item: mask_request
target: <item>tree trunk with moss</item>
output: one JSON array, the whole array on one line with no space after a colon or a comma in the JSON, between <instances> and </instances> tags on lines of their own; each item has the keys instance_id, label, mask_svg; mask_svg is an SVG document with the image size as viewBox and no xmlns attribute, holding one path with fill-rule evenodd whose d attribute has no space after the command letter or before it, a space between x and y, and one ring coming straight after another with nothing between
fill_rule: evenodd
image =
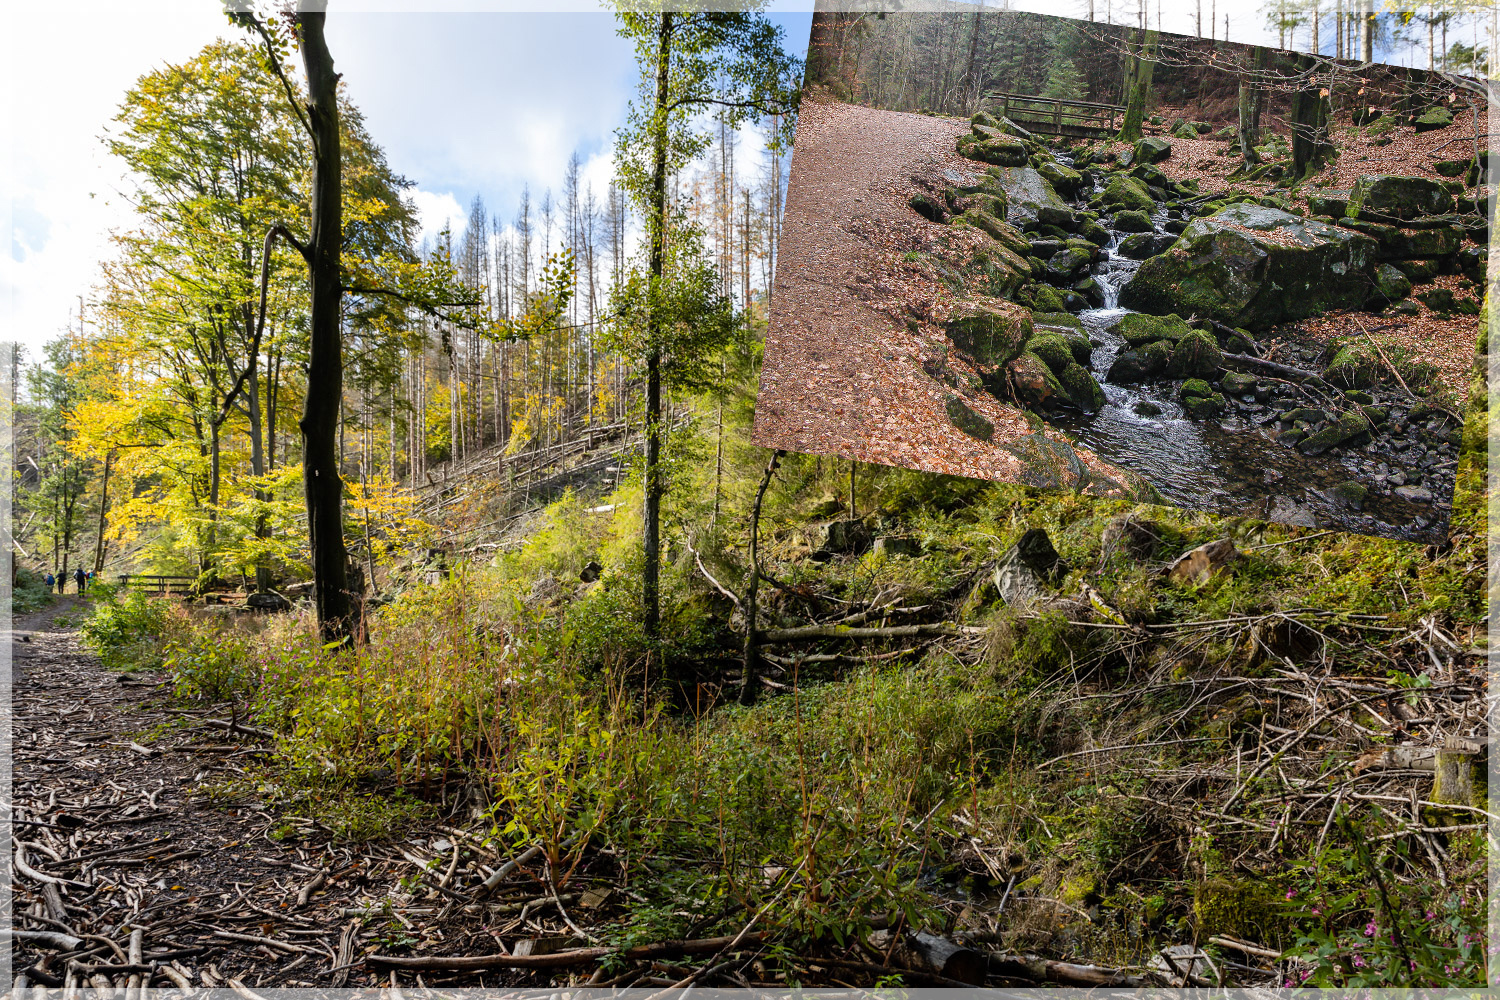
<instances>
[{"instance_id":1,"label":"tree trunk with moss","mask_svg":"<svg viewBox=\"0 0 1500 1000\"><path fill-rule=\"evenodd\" d=\"M1118 140L1134 143L1143 137L1142 128L1150 98L1158 36L1154 29L1136 33L1136 40L1128 63L1125 86L1127 105Z\"/></svg>"},{"instance_id":2,"label":"tree trunk with moss","mask_svg":"<svg viewBox=\"0 0 1500 1000\"><path fill-rule=\"evenodd\" d=\"M1294 93L1291 112L1293 165L1291 174L1294 180L1301 181L1321 169L1331 150L1327 130L1330 109L1327 89L1320 87L1318 79L1312 72L1315 64L1313 57L1303 55L1297 59L1297 70L1307 74L1306 83Z\"/></svg>"},{"instance_id":3,"label":"tree trunk with moss","mask_svg":"<svg viewBox=\"0 0 1500 1000\"><path fill-rule=\"evenodd\" d=\"M1266 49L1260 45L1252 48L1251 64L1247 71L1241 75L1239 82L1237 136L1246 170L1262 161L1256 147L1260 140L1260 123L1265 101L1265 92L1261 85L1261 76L1266 64Z\"/></svg>"}]
</instances>

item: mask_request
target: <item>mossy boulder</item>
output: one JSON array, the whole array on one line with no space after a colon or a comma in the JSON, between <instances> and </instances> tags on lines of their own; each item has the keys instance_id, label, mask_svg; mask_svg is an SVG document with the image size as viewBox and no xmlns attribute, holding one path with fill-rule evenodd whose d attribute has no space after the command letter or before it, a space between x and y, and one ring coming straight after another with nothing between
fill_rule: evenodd
<instances>
[{"instance_id":1,"label":"mossy boulder","mask_svg":"<svg viewBox=\"0 0 1500 1000\"><path fill-rule=\"evenodd\" d=\"M1075 276L1087 269L1093 258L1093 253L1078 247L1070 247L1053 255L1047 262L1047 272L1050 277L1057 280L1073 280Z\"/></svg>"},{"instance_id":2,"label":"mossy boulder","mask_svg":"<svg viewBox=\"0 0 1500 1000\"><path fill-rule=\"evenodd\" d=\"M1445 128L1453 124L1454 118L1452 113L1446 108L1439 106L1434 106L1413 120L1413 127L1417 133L1421 133Z\"/></svg>"},{"instance_id":3,"label":"mossy boulder","mask_svg":"<svg viewBox=\"0 0 1500 1000\"><path fill-rule=\"evenodd\" d=\"M1223 414L1226 404L1226 399L1220 394L1215 392L1205 397L1189 397L1183 400L1182 404L1189 417L1197 419L1203 419Z\"/></svg>"},{"instance_id":4,"label":"mossy boulder","mask_svg":"<svg viewBox=\"0 0 1500 1000\"><path fill-rule=\"evenodd\" d=\"M1396 175L1366 175L1358 178L1351 190L1345 217L1379 220L1388 219L1411 219L1427 215L1441 215L1452 211L1454 206L1453 197L1440 183L1427 178Z\"/></svg>"},{"instance_id":5,"label":"mossy boulder","mask_svg":"<svg viewBox=\"0 0 1500 1000\"><path fill-rule=\"evenodd\" d=\"M1345 220L1344 225L1376 240L1379 247L1378 258L1382 260L1398 260L1442 257L1459 250L1464 234L1458 226L1443 224L1406 227L1360 220ZM1427 217L1417 222L1435 221L1433 217ZM1453 217L1436 217L1442 219Z\"/></svg>"},{"instance_id":6,"label":"mossy boulder","mask_svg":"<svg viewBox=\"0 0 1500 1000\"><path fill-rule=\"evenodd\" d=\"M947 218L948 213L946 205L941 201L919 192L909 199L909 206L920 215L932 222L943 223Z\"/></svg>"},{"instance_id":7,"label":"mossy boulder","mask_svg":"<svg viewBox=\"0 0 1500 1000\"><path fill-rule=\"evenodd\" d=\"M1057 192L1040 172L1029 166L994 166L985 173L1006 196L1008 205L1006 221L1018 227L1038 220L1038 209L1048 207L1066 210L1067 206Z\"/></svg>"},{"instance_id":8,"label":"mossy boulder","mask_svg":"<svg viewBox=\"0 0 1500 1000\"><path fill-rule=\"evenodd\" d=\"M1206 398L1212 396L1214 391L1211 385L1205 380L1198 378L1191 378L1184 381L1179 390L1179 398L1183 400L1194 397Z\"/></svg>"},{"instance_id":9,"label":"mossy boulder","mask_svg":"<svg viewBox=\"0 0 1500 1000\"><path fill-rule=\"evenodd\" d=\"M1102 247L1108 244L1112 238L1110 231L1095 219L1085 219L1078 222L1077 231L1078 235L1092 243Z\"/></svg>"},{"instance_id":10,"label":"mossy boulder","mask_svg":"<svg viewBox=\"0 0 1500 1000\"><path fill-rule=\"evenodd\" d=\"M1136 233L1148 233L1152 231L1153 225L1150 216L1145 212L1134 210L1120 210L1114 217L1114 226L1118 231Z\"/></svg>"},{"instance_id":11,"label":"mossy boulder","mask_svg":"<svg viewBox=\"0 0 1500 1000\"><path fill-rule=\"evenodd\" d=\"M958 142L957 151L966 158L1002 167L1017 167L1026 166L1030 160L1030 155L1024 143L1017 139L1007 137L985 138L966 136Z\"/></svg>"},{"instance_id":12,"label":"mossy boulder","mask_svg":"<svg viewBox=\"0 0 1500 1000\"><path fill-rule=\"evenodd\" d=\"M1336 219L1342 219L1346 217L1350 191L1346 190L1338 191L1328 190L1314 195L1310 195L1307 200L1308 210L1311 214Z\"/></svg>"},{"instance_id":13,"label":"mossy boulder","mask_svg":"<svg viewBox=\"0 0 1500 1000\"><path fill-rule=\"evenodd\" d=\"M1052 186L1059 194L1069 198L1075 197L1083 185L1083 176L1079 171L1055 161L1048 161L1037 167L1038 171Z\"/></svg>"},{"instance_id":14,"label":"mossy boulder","mask_svg":"<svg viewBox=\"0 0 1500 1000\"><path fill-rule=\"evenodd\" d=\"M1381 264L1376 268L1374 279L1375 283L1374 296L1377 300L1393 303L1405 298L1412 291L1412 283L1402 272L1389 264Z\"/></svg>"},{"instance_id":15,"label":"mossy boulder","mask_svg":"<svg viewBox=\"0 0 1500 1000\"><path fill-rule=\"evenodd\" d=\"M1109 327L1110 331L1119 334L1133 347L1160 340L1166 340L1174 344L1193 331L1181 317L1175 314L1159 316L1142 313L1130 313L1123 316Z\"/></svg>"},{"instance_id":16,"label":"mossy boulder","mask_svg":"<svg viewBox=\"0 0 1500 1000\"><path fill-rule=\"evenodd\" d=\"M1132 260L1143 260L1166 252L1176 242L1176 235L1150 232L1142 232L1125 238L1121 241L1117 250L1118 255Z\"/></svg>"},{"instance_id":17,"label":"mossy boulder","mask_svg":"<svg viewBox=\"0 0 1500 1000\"><path fill-rule=\"evenodd\" d=\"M1172 145L1168 139L1157 136L1147 136L1137 141L1133 149L1135 162L1149 164L1163 161L1171 157Z\"/></svg>"},{"instance_id":18,"label":"mossy boulder","mask_svg":"<svg viewBox=\"0 0 1500 1000\"><path fill-rule=\"evenodd\" d=\"M1020 231L990 212L977 208L970 208L953 221L972 226L984 232L1008 251L1024 259L1031 251L1030 243Z\"/></svg>"},{"instance_id":19,"label":"mossy boulder","mask_svg":"<svg viewBox=\"0 0 1500 1000\"><path fill-rule=\"evenodd\" d=\"M1052 315L1068 315L1064 301L1058 290L1049 285L1039 284L1034 286L1031 296L1031 305L1036 312L1038 321L1043 314Z\"/></svg>"},{"instance_id":20,"label":"mossy boulder","mask_svg":"<svg viewBox=\"0 0 1500 1000\"><path fill-rule=\"evenodd\" d=\"M1365 440L1372 428L1365 414L1358 410L1352 410L1341 415L1326 427L1307 436L1296 445L1299 451L1308 456L1317 456L1335 447L1350 444L1358 444L1361 440Z\"/></svg>"},{"instance_id":21,"label":"mossy boulder","mask_svg":"<svg viewBox=\"0 0 1500 1000\"><path fill-rule=\"evenodd\" d=\"M1144 212L1149 215L1155 208L1155 201L1151 196L1146 184L1138 178L1121 175L1113 177L1100 196L1100 204L1106 208Z\"/></svg>"},{"instance_id":22,"label":"mossy boulder","mask_svg":"<svg viewBox=\"0 0 1500 1000\"><path fill-rule=\"evenodd\" d=\"M1256 384L1255 377L1244 373L1236 372L1226 372L1223 376L1220 383L1225 393L1237 396L1245 395L1254 391Z\"/></svg>"},{"instance_id":23,"label":"mossy boulder","mask_svg":"<svg viewBox=\"0 0 1500 1000\"><path fill-rule=\"evenodd\" d=\"M945 402L946 412L951 423L962 432L979 440L989 441L993 438L994 426L991 421L975 411L956 395L948 395Z\"/></svg>"},{"instance_id":24,"label":"mossy boulder","mask_svg":"<svg viewBox=\"0 0 1500 1000\"><path fill-rule=\"evenodd\" d=\"M1054 374L1059 374L1070 365L1075 363L1073 355L1067 343L1061 335L1056 333L1040 333L1029 339L1024 348L1043 360Z\"/></svg>"},{"instance_id":25,"label":"mossy boulder","mask_svg":"<svg viewBox=\"0 0 1500 1000\"><path fill-rule=\"evenodd\" d=\"M1350 343L1340 346L1322 373L1323 379L1333 385L1350 389L1362 389L1374 385L1380 377L1380 362L1373 352L1361 343Z\"/></svg>"},{"instance_id":26,"label":"mossy boulder","mask_svg":"<svg viewBox=\"0 0 1500 1000\"><path fill-rule=\"evenodd\" d=\"M1192 314L1212 318L1229 326L1260 330L1285 321L1363 305L1369 293L1377 249L1374 239L1348 229L1258 205L1241 203L1191 223L1168 252L1146 260L1120 292L1120 305L1146 312Z\"/></svg>"},{"instance_id":27,"label":"mossy boulder","mask_svg":"<svg viewBox=\"0 0 1500 1000\"><path fill-rule=\"evenodd\" d=\"M1061 309L1045 310L1037 304L1034 308L1033 320L1034 328L1038 331L1061 332L1082 340L1085 346L1089 346L1083 322L1076 316ZM1043 288L1056 294L1049 286L1039 286L1039 291Z\"/></svg>"},{"instance_id":28,"label":"mossy boulder","mask_svg":"<svg viewBox=\"0 0 1500 1000\"><path fill-rule=\"evenodd\" d=\"M1033 352L1023 352L1009 362L1006 367L1010 382L1014 389L1017 402L1027 406L1040 406L1052 399L1066 394L1061 384L1049 366Z\"/></svg>"},{"instance_id":29,"label":"mossy boulder","mask_svg":"<svg viewBox=\"0 0 1500 1000\"><path fill-rule=\"evenodd\" d=\"M1458 178L1467 173L1470 167L1475 161L1470 157L1469 159L1454 159L1438 161L1433 165L1433 169L1441 176L1452 178Z\"/></svg>"},{"instance_id":30,"label":"mossy boulder","mask_svg":"<svg viewBox=\"0 0 1500 1000\"><path fill-rule=\"evenodd\" d=\"M1156 340L1137 349L1121 352L1112 364L1106 376L1106 381L1116 384L1126 384L1140 382L1162 376L1169 366L1172 352L1172 342L1167 340Z\"/></svg>"},{"instance_id":31,"label":"mossy boulder","mask_svg":"<svg viewBox=\"0 0 1500 1000\"><path fill-rule=\"evenodd\" d=\"M1074 361L1063 368L1057 375L1066 396L1077 408L1088 413L1095 413L1104 406L1106 399L1104 392L1092 375L1084 366Z\"/></svg>"},{"instance_id":32,"label":"mossy boulder","mask_svg":"<svg viewBox=\"0 0 1500 1000\"><path fill-rule=\"evenodd\" d=\"M1174 346L1167 373L1171 377L1179 377L1211 379L1215 377L1222 366L1222 353L1213 337L1205 332L1192 330Z\"/></svg>"},{"instance_id":33,"label":"mossy boulder","mask_svg":"<svg viewBox=\"0 0 1500 1000\"><path fill-rule=\"evenodd\" d=\"M946 326L946 332L956 348L969 356L981 368L1001 367L1018 356L1034 332L1030 310L1011 302L996 298L963 302L954 311Z\"/></svg>"},{"instance_id":34,"label":"mossy boulder","mask_svg":"<svg viewBox=\"0 0 1500 1000\"><path fill-rule=\"evenodd\" d=\"M1185 139L1197 139L1199 135L1198 130L1192 125L1184 121L1171 131L1172 138Z\"/></svg>"},{"instance_id":35,"label":"mossy boulder","mask_svg":"<svg viewBox=\"0 0 1500 1000\"><path fill-rule=\"evenodd\" d=\"M975 113L970 120L972 125L981 126L997 129L1000 127L1000 121L987 111L982 110Z\"/></svg>"}]
</instances>

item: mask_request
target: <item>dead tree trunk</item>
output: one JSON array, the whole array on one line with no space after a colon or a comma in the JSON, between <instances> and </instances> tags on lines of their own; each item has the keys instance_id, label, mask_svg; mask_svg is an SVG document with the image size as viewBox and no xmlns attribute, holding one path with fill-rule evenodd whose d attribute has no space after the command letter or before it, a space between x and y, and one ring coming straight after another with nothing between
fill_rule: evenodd
<instances>
[{"instance_id":1,"label":"dead tree trunk","mask_svg":"<svg viewBox=\"0 0 1500 1000\"><path fill-rule=\"evenodd\" d=\"M760 635L757 628L757 598L760 573L758 558L758 528L764 497L784 452L778 449L772 455L767 465L757 492L752 512L750 539L750 572L745 594L744 608L747 622L744 642L740 702L746 705L752 704L758 692L760 658Z\"/></svg>"}]
</instances>

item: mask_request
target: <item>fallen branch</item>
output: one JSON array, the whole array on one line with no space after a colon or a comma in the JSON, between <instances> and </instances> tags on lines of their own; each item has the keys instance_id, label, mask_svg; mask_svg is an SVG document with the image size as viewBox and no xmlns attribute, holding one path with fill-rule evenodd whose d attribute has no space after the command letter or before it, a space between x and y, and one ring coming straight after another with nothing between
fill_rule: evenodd
<instances>
[{"instance_id":1,"label":"fallen branch","mask_svg":"<svg viewBox=\"0 0 1500 1000\"><path fill-rule=\"evenodd\" d=\"M1327 384L1319 373L1286 365L1249 355L1225 353L1222 356L1223 361L1270 371L1298 381ZM1227 363L1224 367L1231 367Z\"/></svg>"},{"instance_id":2,"label":"fallen branch","mask_svg":"<svg viewBox=\"0 0 1500 1000\"><path fill-rule=\"evenodd\" d=\"M50 948L62 951L75 951L84 943L81 938L54 931L30 931L14 929L0 929L0 933L7 935L11 940Z\"/></svg>"},{"instance_id":3,"label":"fallen branch","mask_svg":"<svg viewBox=\"0 0 1500 1000\"><path fill-rule=\"evenodd\" d=\"M988 629L975 626L960 626L947 623L933 623L912 625L868 628L839 625L819 625L762 632L762 641L766 643L780 643L822 638L837 639L871 639L933 635L984 634Z\"/></svg>"},{"instance_id":4,"label":"fallen branch","mask_svg":"<svg viewBox=\"0 0 1500 1000\"><path fill-rule=\"evenodd\" d=\"M604 947L581 948L540 955L525 955L495 954L471 956L388 956L373 954L366 958L367 963L376 967L421 970L478 970L498 968L536 969L569 967L588 964L614 955L626 961L646 960L674 955L714 952L733 944L755 943L763 939L764 933L755 933L706 939L667 941L620 950Z\"/></svg>"}]
</instances>

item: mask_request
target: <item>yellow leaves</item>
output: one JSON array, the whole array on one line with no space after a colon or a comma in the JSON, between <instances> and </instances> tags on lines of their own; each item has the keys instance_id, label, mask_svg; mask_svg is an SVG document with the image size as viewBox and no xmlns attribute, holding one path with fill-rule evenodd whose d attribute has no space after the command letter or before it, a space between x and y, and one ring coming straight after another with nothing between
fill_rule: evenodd
<instances>
[{"instance_id":1,"label":"yellow leaves","mask_svg":"<svg viewBox=\"0 0 1500 1000\"><path fill-rule=\"evenodd\" d=\"M377 476L364 483L352 482L347 483L346 517L356 537L362 538L367 526L371 534L373 546L379 556L395 548L421 547L431 538L432 527L415 515L417 496L385 476Z\"/></svg>"}]
</instances>

